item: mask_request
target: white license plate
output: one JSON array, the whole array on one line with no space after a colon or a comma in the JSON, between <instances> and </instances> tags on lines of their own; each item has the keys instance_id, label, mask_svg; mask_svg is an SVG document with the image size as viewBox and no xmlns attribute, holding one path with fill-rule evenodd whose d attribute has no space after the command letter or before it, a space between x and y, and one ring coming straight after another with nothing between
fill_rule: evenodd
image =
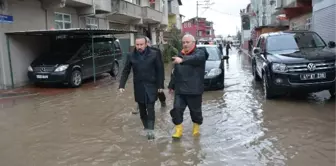
<instances>
[{"instance_id":1,"label":"white license plate","mask_svg":"<svg viewBox=\"0 0 336 166\"><path fill-rule=\"evenodd\" d=\"M300 77L301 80L308 80L321 79L325 79L326 77L326 73L313 73L311 74L301 74Z\"/></svg>"},{"instance_id":2,"label":"white license plate","mask_svg":"<svg viewBox=\"0 0 336 166\"><path fill-rule=\"evenodd\" d=\"M36 78L41 79L48 79L48 75L36 75Z\"/></svg>"}]
</instances>

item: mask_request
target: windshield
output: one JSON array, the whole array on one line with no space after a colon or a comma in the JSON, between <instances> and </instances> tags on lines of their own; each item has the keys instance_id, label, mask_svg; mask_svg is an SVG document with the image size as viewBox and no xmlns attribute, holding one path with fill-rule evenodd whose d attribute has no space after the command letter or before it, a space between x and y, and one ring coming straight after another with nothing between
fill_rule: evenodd
<instances>
[{"instance_id":1,"label":"windshield","mask_svg":"<svg viewBox=\"0 0 336 166\"><path fill-rule=\"evenodd\" d=\"M198 47L201 49L205 51L206 51L207 55L208 53L208 59L206 60L211 61L215 61L220 60L220 53L218 48L216 47Z\"/></svg>"},{"instance_id":2,"label":"windshield","mask_svg":"<svg viewBox=\"0 0 336 166\"><path fill-rule=\"evenodd\" d=\"M267 51L271 51L290 50L298 50L302 48L311 48L324 47L326 46L322 39L315 33L311 33L303 32L301 33L289 33L284 35L272 36L268 37L267 40Z\"/></svg>"},{"instance_id":3,"label":"windshield","mask_svg":"<svg viewBox=\"0 0 336 166\"><path fill-rule=\"evenodd\" d=\"M75 53L83 46L84 42L82 41L74 40L76 41L70 40L55 40L51 45L51 52L55 54L60 54L58 53L65 54L73 54Z\"/></svg>"}]
</instances>

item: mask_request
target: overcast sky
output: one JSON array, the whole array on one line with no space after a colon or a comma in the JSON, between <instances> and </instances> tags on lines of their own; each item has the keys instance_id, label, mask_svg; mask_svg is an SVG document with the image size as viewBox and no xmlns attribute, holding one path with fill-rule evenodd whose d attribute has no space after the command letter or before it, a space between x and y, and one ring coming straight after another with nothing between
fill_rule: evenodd
<instances>
[{"instance_id":1,"label":"overcast sky","mask_svg":"<svg viewBox=\"0 0 336 166\"><path fill-rule=\"evenodd\" d=\"M235 35L237 30L236 31L236 27L241 28L241 22L239 14L240 10L241 9L246 8L246 7L250 2L250 0L210 0L211 3L215 4L211 5L209 9L204 9L203 7L205 6L199 6L199 17L204 17L208 19L206 20L213 21L214 23L214 27L216 36L217 35L229 35L227 34ZM196 17L196 0L182 0L182 6L180 6L180 13L185 16L184 21L191 18ZM200 1L198 2L203 4L205 3L201 1Z\"/></svg>"}]
</instances>

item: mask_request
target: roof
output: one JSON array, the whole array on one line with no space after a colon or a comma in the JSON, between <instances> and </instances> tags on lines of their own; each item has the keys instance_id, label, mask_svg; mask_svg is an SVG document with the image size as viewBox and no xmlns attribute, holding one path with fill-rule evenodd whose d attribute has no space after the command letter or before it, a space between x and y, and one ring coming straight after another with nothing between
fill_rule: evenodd
<instances>
[{"instance_id":1,"label":"roof","mask_svg":"<svg viewBox=\"0 0 336 166\"><path fill-rule=\"evenodd\" d=\"M287 34L292 33L315 33L314 31L304 30L291 30L289 31L285 31L271 32L262 34L261 36L275 36Z\"/></svg>"},{"instance_id":2,"label":"roof","mask_svg":"<svg viewBox=\"0 0 336 166\"><path fill-rule=\"evenodd\" d=\"M69 29L65 29L49 30L35 30L21 31L17 31L7 32L4 34L11 35L28 35L32 36L51 35L69 35L67 34L74 35L106 35L121 34L130 33L134 33L138 32L134 30L114 29L98 29L80 28L73 28Z\"/></svg>"}]
</instances>

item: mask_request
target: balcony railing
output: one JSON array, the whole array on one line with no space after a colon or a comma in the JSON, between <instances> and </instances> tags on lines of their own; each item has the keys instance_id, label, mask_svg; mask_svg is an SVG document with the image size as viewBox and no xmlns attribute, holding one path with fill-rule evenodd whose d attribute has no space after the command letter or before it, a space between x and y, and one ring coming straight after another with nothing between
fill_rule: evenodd
<instances>
[{"instance_id":1,"label":"balcony railing","mask_svg":"<svg viewBox=\"0 0 336 166\"><path fill-rule=\"evenodd\" d=\"M160 23L162 20L163 15L162 12L155 10L152 8L148 6L143 6L142 9L142 17L144 20L145 21L151 23Z\"/></svg>"},{"instance_id":2,"label":"balcony railing","mask_svg":"<svg viewBox=\"0 0 336 166\"><path fill-rule=\"evenodd\" d=\"M124 15L136 18L141 18L142 12L142 8L138 5L132 3L125 0L120 0L119 3L114 3L117 1L113 1L112 6L112 13L115 13Z\"/></svg>"}]
</instances>

